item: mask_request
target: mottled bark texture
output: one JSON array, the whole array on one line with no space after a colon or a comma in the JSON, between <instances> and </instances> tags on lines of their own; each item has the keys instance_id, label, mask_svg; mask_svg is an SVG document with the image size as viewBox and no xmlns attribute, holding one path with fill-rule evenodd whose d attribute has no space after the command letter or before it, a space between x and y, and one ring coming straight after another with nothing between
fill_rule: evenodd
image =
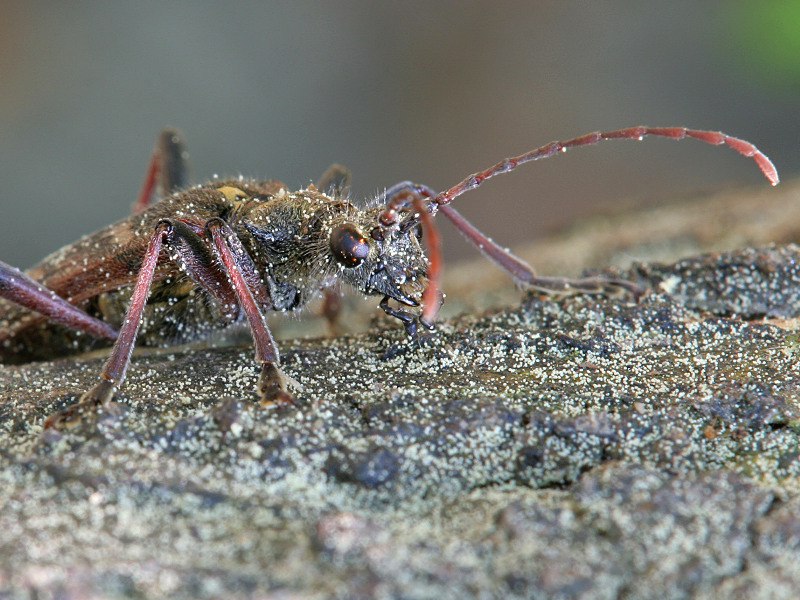
<instances>
[{"instance_id":1,"label":"mottled bark texture","mask_svg":"<svg viewBox=\"0 0 800 600\"><path fill-rule=\"evenodd\" d=\"M579 297L556 300L517 293L481 262L452 269L445 284L450 312L426 344L410 344L401 328L382 317L366 328L355 318L345 318L343 326L362 331L335 338L298 339L296 323L282 329L285 372L303 385L297 404L268 410L256 406L252 393L258 373L249 347L179 349L135 357L123 393L97 420L67 432L41 431L42 419L95 382L102 356L0 368L0 595L15 597L330 598L438 598L795 597L800 579L800 247L800 185L790 184L776 190L734 192L595 219L522 252L545 273L578 274L579 269L607 267L654 288L638 305L615 298Z\"/></svg>"}]
</instances>

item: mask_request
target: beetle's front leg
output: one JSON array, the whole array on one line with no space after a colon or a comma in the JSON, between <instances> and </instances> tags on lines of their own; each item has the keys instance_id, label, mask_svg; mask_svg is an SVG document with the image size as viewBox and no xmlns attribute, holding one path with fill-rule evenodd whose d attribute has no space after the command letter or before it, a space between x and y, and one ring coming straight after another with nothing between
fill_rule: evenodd
<instances>
[{"instance_id":1,"label":"beetle's front leg","mask_svg":"<svg viewBox=\"0 0 800 600\"><path fill-rule=\"evenodd\" d=\"M425 321L418 315L409 311L395 308L389 305L390 296L384 296L378 306L388 315L401 321L407 333L414 341L421 341L421 333L419 327L421 325L429 330L434 330L434 325Z\"/></svg>"},{"instance_id":2,"label":"beetle's front leg","mask_svg":"<svg viewBox=\"0 0 800 600\"><path fill-rule=\"evenodd\" d=\"M342 292L338 289L327 288L322 290L323 296L323 301L321 310L321 314L327 322L329 335L333 337L340 335L339 317L342 306Z\"/></svg>"},{"instance_id":3,"label":"beetle's front leg","mask_svg":"<svg viewBox=\"0 0 800 600\"><path fill-rule=\"evenodd\" d=\"M439 209L455 226L462 235L488 258L511 275L516 282L524 288L533 289L552 295L587 294L595 294L599 293L613 295L621 293L628 293L636 300L645 293L644 289L635 283L627 280L600 276L580 278L546 277L537 275L531 266L481 232L458 212L449 205L440 205Z\"/></svg>"},{"instance_id":4,"label":"beetle's front leg","mask_svg":"<svg viewBox=\"0 0 800 600\"><path fill-rule=\"evenodd\" d=\"M351 175L349 169L339 164L333 164L326 170L317 182L316 187L324 193L337 198L347 197L350 193Z\"/></svg>"}]
</instances>

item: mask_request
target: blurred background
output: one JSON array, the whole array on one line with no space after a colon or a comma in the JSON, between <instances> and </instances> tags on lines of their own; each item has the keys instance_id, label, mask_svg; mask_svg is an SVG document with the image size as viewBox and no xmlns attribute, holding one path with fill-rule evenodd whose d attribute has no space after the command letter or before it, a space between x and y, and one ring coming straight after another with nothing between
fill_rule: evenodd
<instances>
[{"instance_id":1,"label":"blurred background","mask_svg":"<svg viewBox=\"0 0 800 600\"><path fill-rule=\"evenodd\" d=\"M315 180L331 162L341 162L353 169L355 196L367 197L400 180L411 179L442 189L510 154L590 131L642 124L719 129L754 142L773 159L785 179L800 173L800 1L545 2L509 1L376 3L367 1L219 3L192 1L122 3L97 0L69 3L24 0L0 3L0 259L25 268L55 249L126 215L138 192L156 134L165 124L181 128L189 141L193 181L200 182L216 174L279 178L295 188ZM595 211L631 202L657 203L673 197L725 187L767 185L753 163L729 151L690 141L651 140L645 143L611 142L519 169L459 199L457 207L494 238L513 246ZM444 223L448 259L475 256Z\"/></svg>"}]
</instances>

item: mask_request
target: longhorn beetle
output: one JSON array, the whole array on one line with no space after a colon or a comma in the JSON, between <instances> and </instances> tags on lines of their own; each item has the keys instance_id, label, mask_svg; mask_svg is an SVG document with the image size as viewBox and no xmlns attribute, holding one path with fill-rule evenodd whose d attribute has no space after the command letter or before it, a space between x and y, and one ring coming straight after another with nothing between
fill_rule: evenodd
<instances>
[{"instance_id":1,"label":"longhorn beetle","mask_svg":"<svg viewBox=\"0 0 800 600\"><path fill-rule=\"evenodd\" d=\"M569 149L611 139L641 140L648 135L680 140L689 137L714 145L725 145L754 160L773 186L779 181L775 166L752 143L721 133L679 127L657 128L641 126L580 136L566 141L556 141L500 162L439 193L426 186L407 181L389 187L370 207L359 207L348 199L349 171L334 164L315 185L292 193L280 181L222 180L186 188L185 146L178 132L167 128L157 140L146 178L132 216L65 247L24 273L0 261L0 324L0 361L19 362L86 349L101 340L113 341L112 351L100 374L100 381L70 406L46 419L45 427L68 426L107 402L124 380L137 336L146 344L187 341L237 321L248 321L254 341L256 361L261 367L257 390L263 403L291 401L279 364L279 353L265 318L266 312L297 310L322 291L330 294L341 281L366 294L383 296L379 306L389 315L400 320L411 337L417 336L420 325L431 330L441 304L440 279L442 264L439 235L432 219L440 212L489 259L508 272L520 286L552 294L624 292L636 297L644 291L626 280L598 277L573 279L537 276L530 266L488 238L449 205L454 199L497 175L509 172L524 163L550 157ZM424 236L428 257L420 244Z\"/></svg>"}]
</instances>

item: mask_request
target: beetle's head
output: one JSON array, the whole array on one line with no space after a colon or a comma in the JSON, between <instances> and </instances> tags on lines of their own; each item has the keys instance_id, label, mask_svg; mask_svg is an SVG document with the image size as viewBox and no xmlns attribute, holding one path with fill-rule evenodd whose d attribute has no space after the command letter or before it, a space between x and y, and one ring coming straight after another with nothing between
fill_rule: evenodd
<instances>
[{"instance_id":1,"label":"beetle's head","mask_svg":"<svg viewBox=\"0 0 800 600\"><path fill-rule=\"evenodd\" d=\"M382 207L372 210L360 211L358 217L332 225L329 236L329 249L341 272L341 278L349 284L367 294L385 295L409 306L418 306L427 283L428 262L421 244L421 228L412 214L391 228L376 226Z\"/></svg>"}]
</instances>

